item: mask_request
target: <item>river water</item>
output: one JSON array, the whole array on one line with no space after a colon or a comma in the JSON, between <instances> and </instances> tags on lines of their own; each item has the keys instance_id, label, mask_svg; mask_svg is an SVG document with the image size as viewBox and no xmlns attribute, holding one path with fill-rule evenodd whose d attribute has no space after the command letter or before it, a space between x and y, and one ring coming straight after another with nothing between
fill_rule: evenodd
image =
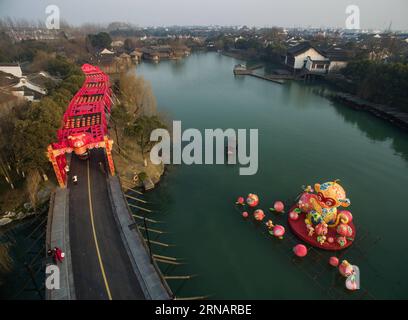
<instances>
[{"instance_id":1,"label":"river water","mask_svg":"<svg viewBox=\"0 0 408 320\"><path fill-rule=\"evenodd\" d=\"M158 189L145 195L156 212L149 216L164 223L149 226L169 233L156 238L152 233L150 237L175 246L163 249L153 244L153 252L184 259L185 264L178 266L160 265L166 275L198 275L189 281L169 280L173 291L180 297L203 296L225 299L318 298L350 298L408 298L408 280L406 275L408 241L405 237L408 224L406 199L408 180L408 142L406 133L367 113L355 111L343 105L331 102L318 93L324 88L321 84L307 85L297 82L288 82L283 85L248 77L234 77L231 68L240 61L214 53L199 53L180 61L169 61L156 64L142 63L135 72L151 82L158 101L159 110L174 120L181 120L183 128L223 128L259 128L259 170L255 176L239 176L238 166L216 165L170 165ZM313 251L304 260L294 259L291 248L296 241L289 233L282 241L266 236L263 227L241 218L234 205L237 196L254 192L261 197L260 207L267 211L275 200L284 200L289 206L302 185L328 181L339 178L351 201L355 224L360 228L358 238L351 248L342 253L342 257L359 266L361 274L361 291L351 293L345 291L343 281L336 270L326 264L330 253ZM285 224L285 218L267 213L275 222Z\"/></svg>"}]
</instances>

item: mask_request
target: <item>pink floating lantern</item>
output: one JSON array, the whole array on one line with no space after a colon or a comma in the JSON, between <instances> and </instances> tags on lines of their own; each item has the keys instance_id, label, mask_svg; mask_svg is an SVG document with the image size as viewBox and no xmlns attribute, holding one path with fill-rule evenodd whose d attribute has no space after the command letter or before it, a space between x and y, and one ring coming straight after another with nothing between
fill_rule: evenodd
<instances>
[{"instance_id":1,"label":"pink floating lantern","mask_svg":"<svg viewBox=\"0 0 408 320\"><path fill-rule=\"evenodd\" d=\"M301 244L297 244L293 249L294 254L298 257L305 257L307 255L308 251L305 245Z\"/></svg>"},{"instance_id":2,"label":"pink floating lantern","mask_svg":"<svg viewBox=\"0 0 408 320\"><path fill-rule=\"evenodd\" d=\"M244 211L242 214L242 217L247 218L248 218L249 215L248 212Z\"/></svg>"},{"instance_id":3,"label":"pink floating lantern","mask_svg":"<svg viewBox=\"0 0 408 320\"><path fill-rule=\"evenodd\" d=\"M337 267L339 264L339 259L337 257L333 256L329 258L329 264L334 267Z\"/></svg>"},{"instance_id":4,"label":"pink floating lantern","mask_svg":"<svg viewBox=\"0 0 408 320\"><path fill-rule=\"evenodd\" d=\"M275 211L279 213L284 213L284 203L281 201L277 201L274 203L274 207L269 210L274 211Z\"/></svg>"},{"instance_id":5,"label":"pink floating lantern","mask_svg":"<svg viewBox=\"0 0 408 320\"><path fill-rule=\"evenodd\" d=\"M281 239L283 239L283 235L285 234L285 228L281 225L275 225L273 229L273 235L278 238Z\"/></svg>"},{"instance_id":6,"label":"pink floating lantern","mask_svg":"<svg viewBox=\"0 0 408 320\"><path fill-rule=\"evenodd\" d=\"M256 207L259 203L259 197L255 194L250 193L247 197L246 201L247 203L250 207Z\"/></svg>"},{"instance_id":7,"label":"pink floating lantern","mask_svg":"<svg viewBox=\"0 0 408 320\"><path fill-rule=\"evenodd\" d=\"M245 201L246 200L242 197L238 197L236 203L236 204L243 205L244 205Z\"/></svg>"},{"instance_id":8,"label":"pink floating lantern","mask_svg":"<svg viewBox=\"0 0 408 320\"><path fill-rule=\"evenodd\" d=\"M254 215L255 220L260 221L262 221L265 217L264 211L260 209L256 209L258 210L255 210Z\"/></svg>"},{"instance_id":9,"label":"pink floating lantern","mask_svg":"<svg viewBox=\"0 0 408 320\"><path fill-rule=\"evenodd\" d=\"M340 274L345 277L348 277L353 274L354 270L353 266L346 260L343 260L339 266L338 267Z\"/></svg>"},{"instance_id":10,"label":"pink floating lantern","mask_svg":"<svg viewBox=\"0 0 408 320\"><path fill-rule=\"evenodd\" d=\"M299 219L299 215L297 211L296 210L292 210L291 212L290 210L289 217L290 219L294 221L298 220Z\"/></svg>"},{"instance_id":11,"label":"pink floating lantern","mask_svg":"<svg viewBox=\"0 0 408 320\"><path fill-rule=\"evenodd\" d=\"M354 291L358 289L359 289L359 287L355 278L356 277L350 276L352 277L348 277L346 281L346 288L349 290Z\"/></svg>"}]
</instances>

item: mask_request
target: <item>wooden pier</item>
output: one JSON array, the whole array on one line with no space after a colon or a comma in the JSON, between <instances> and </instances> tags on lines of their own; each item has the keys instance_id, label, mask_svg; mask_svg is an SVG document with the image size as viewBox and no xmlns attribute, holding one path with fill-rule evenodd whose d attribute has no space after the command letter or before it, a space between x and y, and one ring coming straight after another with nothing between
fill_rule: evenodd
<instances>
[{"instance_id":1,"label":"wooden pier","mask_svg":"<svg viewBox=\"0 0 408 320\"><path fill-rule=\"evenodd\" d=\"M294 78L290 76L290 77L282 75L262 75L255 72L254 73L252 68L251 70L240 71L237 75L246 75L261 79L269 81L280 84L284 84L284 80L289 80Z\"/></svg>"}]
</instances>

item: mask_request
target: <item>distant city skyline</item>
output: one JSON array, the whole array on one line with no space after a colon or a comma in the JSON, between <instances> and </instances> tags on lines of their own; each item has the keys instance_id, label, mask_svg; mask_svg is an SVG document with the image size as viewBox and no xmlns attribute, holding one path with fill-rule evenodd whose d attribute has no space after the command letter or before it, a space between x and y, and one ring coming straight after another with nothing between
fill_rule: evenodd
<instances>
[{"instance_id":1,"label":"distant city skyline","mask_svg":"<svg viewBox=\"0 0 408 320\"><path fill-rule=\"evenodd\" d=\"M59 7L62 20L74 25L79 25L87 23L105 24L116 21L127 22L141 26L200 25L218 25L222 26L243 25L261 27L278 26L282 27L345 28L346 15L345 10L348 5L357 5L360 9L360 29L371 29L386 30L392 23L392 30L408 30L408 20L405 16L408 12L408 0L338 0L334 1L320 0L287 0L283 1L267 0L207 0L203 1L195 0L157 0L153 1L121 0L110 1L98 0L0 0L0 18L8 17L33 21L46 21L45 7L52 4Z\"/></svg>"}]
</instances>

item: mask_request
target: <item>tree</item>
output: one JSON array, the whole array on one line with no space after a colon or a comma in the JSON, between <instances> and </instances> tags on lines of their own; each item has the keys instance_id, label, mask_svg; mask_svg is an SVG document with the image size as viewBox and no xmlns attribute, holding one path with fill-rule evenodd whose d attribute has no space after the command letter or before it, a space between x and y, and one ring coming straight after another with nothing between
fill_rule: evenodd
<instances>
[{"instance_id":1,"label":"tree","mask_svg":"<svg viewBox=\"0 0 408 320\"><path fill-rule=\"evenodd\" d=\"M30 170L28 173L26 181L26 188L30 201L31 205L35 210L38 204L38 192L40 185L41 181L41 177L38 171L39 170Z\"/></svg>"},{"instance_id":2,"label":"tree","mask_svg":"<svg viewBox=\"0 0 408 320\"><path fill-rule=\"evenodd\" d=\"M132 116L136 118L141 115L152 116L156 114L156 100L153 94L151 86L149 83L145 81L143 77L138 77L133 74L127 74L123 73L120 77L119 84L119 88L121 99L123 104L127 110Z\"/></svg>"},{"instance_id":3,"label":"tree","mask_svg":"<svg viewBox=\"0 0 408 320\"><path fill-rule=\"evenodd\" d=\"M101 49L106 48L111 46L112 40L109 34L105 32L101 32L97 34L90 34L88 35L88 39L93 47L97 49Z\"/></svg>"},{"instance_id":4,"label":"tree","mask_svg":"<svg viewBox=\"0 0 408 320\"><path fill-rule=\"evenodd\" d=\"M124 45L124 49L128 52L130 52L134 50L135 46L135 44L133 40L129 38L127 38L126 40L125 38Z\"/></svg>"},{"instance_id":5,"label":"tree","mask_svg":"<svg viewBox=\"0 0 408 320\"><path fill-rule=\"evenodd\" d=\"M142 116L129 125L125 128L125 132L127 136L135 138L137 143L140 147L145 166L147 165L145 157L145 154L150 151L156 142L150 140L151 132L155 129L161 128L165 129L166 127L160 120L157 116L147 117L149 116Z\"/></svg>"},{"instance_id":6,"label":"tree","mask_svg":"<svg viewBox=\"0 0 408 320\"><path fill-rule=\"evenodd\" d=\"M14 133L12 139L12 145L17 161L16 165L21 170L27 172L30 170L36 169L42 172L48 163L46 155L46 149L48 145L56 139L56 132L59 127L62 115L62 111L54 101L49 98L43 98L41 102L29 108L24 118L16 120L15 124Z\"/></svg>"}]
</instances>

